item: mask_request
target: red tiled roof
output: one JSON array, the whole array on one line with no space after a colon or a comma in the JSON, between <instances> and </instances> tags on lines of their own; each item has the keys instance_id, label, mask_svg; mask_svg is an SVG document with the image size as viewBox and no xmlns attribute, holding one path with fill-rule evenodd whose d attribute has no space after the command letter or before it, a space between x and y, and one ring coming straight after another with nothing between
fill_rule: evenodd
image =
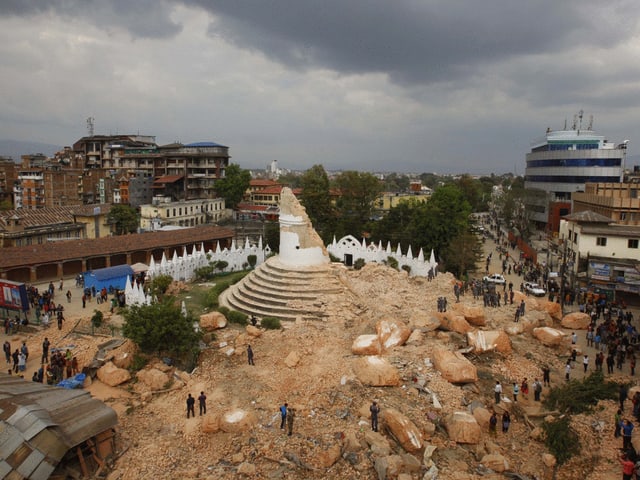
<instances>
[{"instance_id":1,"label":"red tiled roof","mask_svg":"<svg viewBox=\"0 0 640 480\"><path fill-rule=\"evenodd\" d=\"M242 204L238 204L237 206L237 210L242 211L254 211L261 212L265 211L270 207L262 205Z\"/></svg>"},{"instance_id":2,"label":"red tiled roof","mask_svg":"<svg viewBox=\"0 0 640 480\"><path fill-rule=\"evenodd\" d=\"M59 262L94 257L99 257L164 247L177 246L217 240L231 239L235 233L231 229L217 226L202 226L199 227L161 232L154 232L116 236L94 239L70 240L30 246L4 248L0 250L0 268L5 269Z\"/></svg>"},{"instance_id":3,"label":"red tiled roof","mask_svg":"<svg viewBox=\"0 0 640 480\"><path fill-rule=\"evenodd\" d=\"M252 193L256 195L265 194L280 194L282 190L283 186L279 185L275 186L272 186L263 188Z\"/></svg>"},{"instance_id":4,"label":"red tiled roof","mask_svg":"<svg viewBox=\"0 0 640 480\"><path fill-rule=\"evenodd\" d=\"M165 176L161 176L154 180L154 184L157 183L161 184L174 183L184 177L183 175L167 175Z\"/></svg>"},{"instance_id":5,"label":"red tiled roof","mask_svg":"<svg viewBox=\"0 0 640 480\"><path fill-rule=\"evenodd\" d=\"M250 187L261 187L259 186L266 187L280 185L277 181L272 180L268 179L254 179L250 180Z\"/></svg>"}]
</instances>

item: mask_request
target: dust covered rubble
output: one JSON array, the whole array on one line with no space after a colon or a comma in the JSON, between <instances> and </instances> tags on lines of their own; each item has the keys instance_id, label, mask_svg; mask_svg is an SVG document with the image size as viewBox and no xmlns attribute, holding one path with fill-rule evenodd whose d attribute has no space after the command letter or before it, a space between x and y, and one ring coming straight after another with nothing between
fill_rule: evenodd
<instances>
[{"instance_id":1,"label":"dust covered rubble","mask_svg":"<svg viewBox=\"0 0 640 480\"><path fill-rule=\"evenodd\" d=\"M459 479L502 478L490 472L506 468L524 475L546 478L550 471L544 460L544 445L530 436L532 428L510 401L499 407L511 410L513 422L508 434L490 437L486 424L486 412L494 408L492 386L496 379L508 382L541 376L540 365L547 364L556 369L562 367L554 349L542 345L530 335L533 328L555 324L543 301L529 307L532 328L511 334L511 353L476 353L468 357L478 373L455 384L448 381L432 361L440 350L468 356L466 336L454 331L443 331L435 310L437 297L452 297L454 278L449 274L440 274L431 282L382 265L368 264L361 270L341 271L342 281L349 286L350 297L329 308L330 314L324 322L299 321L286 324L281 331L266 331L256 337L231 325L217 332L217 339L202 354L198 368L191 374L180 374L181 384L144 401L121 419L122 436L132 445L118 461L109 479L140 478L346 478ZM481 329L501 330L512 323L511 306L488 309L468 294L460 299L476 319L472 332ZM368 386L357 377L357 364L370 354L394 369L397 375L388 387ZM185 394L207 392L207 415L186 420ZM280 430L278 407L285 401L296 410L292 437ZM219 427L220 418L230 414L251 420L249 427L240 431L225 431ZM381 405L380 433L370 431L369 406L374 398ZM373 351L353 352L358 336L369 335ZM246 345L251 341L257 365L251 366L246 363ZM399 342L384 342L402 330ZM448 432L447 427L465 442L455 442ZM484 322L477 321L479 308L484 310ZM464 317L465 308L454 309ZM604 470L597 464L593 471Z\"/></svg>"}]
</instances>

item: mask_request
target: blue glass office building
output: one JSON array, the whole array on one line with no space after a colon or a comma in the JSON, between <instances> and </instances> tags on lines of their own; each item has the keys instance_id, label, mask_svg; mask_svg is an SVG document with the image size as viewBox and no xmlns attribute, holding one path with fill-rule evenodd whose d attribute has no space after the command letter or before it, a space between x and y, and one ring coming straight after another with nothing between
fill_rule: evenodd
<instances>
[{"instance_id":1,"label":"blue glass office building","mask_svg":"<svg viewBox=\"0 0 640 480\"><path fill-rule=\"evenodd\" d=\"M626 143L616 145L606 140L604 136L598 135L591 130L569 130L553 131L549 129L544 137L532 143L530 152L526 154L525 188L542 190L548 193L550 201L570 201L572 192L583 191L586 182L622 182L626 149Z\"/></svg>"}]
</instances>

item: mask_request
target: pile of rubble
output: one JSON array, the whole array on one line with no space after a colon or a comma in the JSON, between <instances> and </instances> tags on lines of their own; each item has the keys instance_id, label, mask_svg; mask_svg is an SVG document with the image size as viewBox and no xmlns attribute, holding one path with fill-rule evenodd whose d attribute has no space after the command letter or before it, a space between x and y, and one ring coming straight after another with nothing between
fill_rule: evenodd
<instances>
[{"instance_id":1,"label":"pile of rubble","mask_svg":"<svg viewBox=\"0 0 640 480\"><path fill-rule=\"evenodd\" d=\"M555 460L544 448L539 426L546 413L531 393L516 404L509 400L509 383L540 378L543 364L552 368L552 383L562 382L562 358L570 348L557 306L516 293L514 302L526 301L527 313L514 325L511 305L488 309L468 295L442 313L437 313L437 297L453 297L454 277L440 273L432 282L374 263L361 270L341 271L343 283L348 286L350 298L330 307L326 322L300 321L287 323L278 331L229 325L217 316L202 321L209 342L194 372L182 372L157 360L127 379L132 353L114 351L110 362L100 369L93 388L102 383L127 392L126 397L101 393L120 413L120 436L126 448L108 479L173 478L214 479L258 478L285 479L368 478L409 480L503 478L503 472L513 472L517 478L551 478ZM573 421L583 443L584 456L559 469L557 479L606 479L618 474L616 445L611 445L614 402L604 402L594 416L577 416ZM207 397L207 413L187 420L185 399L189 393L197 397L203 391ZM494 409L499 415L509 410L512 422L508 432L490 435L489 418ZM279 406L286 402L297 411L292 436L280 429ZM374 399L381 407L379 432L371 431L369 407ZM505 385L504 400L495 405L493 390L496 379ZM247 345L253 348L255 365L247 364ZM589 468L580 466L589 456Z\"/></svg>"}]
</instances>

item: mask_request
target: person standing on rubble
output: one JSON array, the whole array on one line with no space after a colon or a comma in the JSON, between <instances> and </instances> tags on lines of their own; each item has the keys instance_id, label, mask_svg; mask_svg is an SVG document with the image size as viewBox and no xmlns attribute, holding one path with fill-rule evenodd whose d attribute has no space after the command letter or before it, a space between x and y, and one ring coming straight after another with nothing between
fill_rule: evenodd
<instances>
[{"instance_id":1,"label":"person standing on rubble","mask_svg":"<svg viewBox=\"0 0 640 480\"><path fill-rule=\"evenodd\" d=\"M247 352L248 364L251 365L255 365L254 360L254 356L253 351L251 345L248 345L247 348Z\"/></svg>"},{"instance_id":2,"label":"person standing on rubble","mask_svg":"<svg viewBox=\"0 0 640 480\"><path fill-rule=\"evenodd\" d=\"M191 418L190 417L191 414L194 418L195 416L195 407L194 409L195 403L195 398L189 393L186 401L187 409L187 418Z\"/></svg>"},{"instance_id":3,"label":"person standing on rubble","mask_svg":"<svg viewBox=\"0 0 640 480\"><path fill-rule=\"evenodd\" d=\"M206 398L207 398L203 391L201 391L201 393L199 397L198 396L199 408L199 415L201 416L206 413Z\"/></svg>"},{"instance_id":4,"label":"person standing on rubble","mask_svg":"<svg viewBox=\"0 0 640 480\"><path fill-rule=\"evenodd\" d=\"M380 407L378 406L376 401L373 401L371 406L370 407L372 431L376 432L378 431L378 415L380 411Z\"/></svg>"},{"instance_id":5,"label":"person standing on rubble","mask_svg":"<svg viewBox=\"0 0 640 480\"><path fill-rule=\"evenodd\" d=\"M284 429L287 416L287 411L288 405L289 404L285 403L280 407L281 422L280 429Z\"/></svg>"}]
</instances>

